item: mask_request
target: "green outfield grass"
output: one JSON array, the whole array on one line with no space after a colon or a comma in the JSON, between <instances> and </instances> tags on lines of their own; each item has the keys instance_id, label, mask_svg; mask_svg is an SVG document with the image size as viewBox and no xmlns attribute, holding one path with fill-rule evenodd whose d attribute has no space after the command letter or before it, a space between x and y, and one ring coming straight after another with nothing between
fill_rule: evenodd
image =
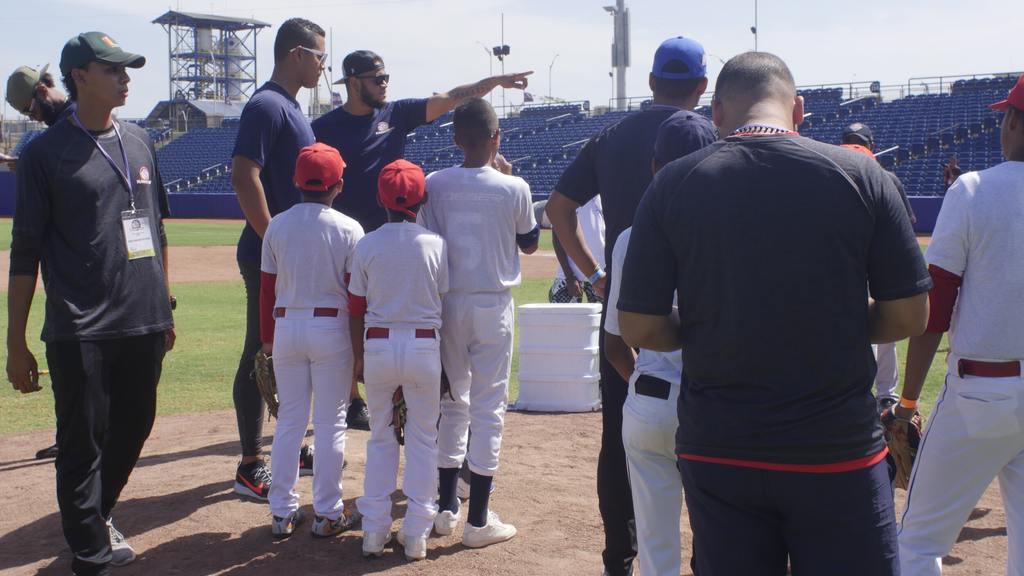
<instances>
[{"instance_id":1,"label":"green outfield grass","mask_svg":"<svg viewBox=\"0 0 1024 576\"><path fill-rule=\"evenodd\" d=\"M243 226L242 220L217 222L176 219L165 220L165 227L168 237L168 241L171 246L232 246L236 245ZM10 249L12 220L8 218L0 218L0 250L6 250Z\"/></svg>"}]
</instances>

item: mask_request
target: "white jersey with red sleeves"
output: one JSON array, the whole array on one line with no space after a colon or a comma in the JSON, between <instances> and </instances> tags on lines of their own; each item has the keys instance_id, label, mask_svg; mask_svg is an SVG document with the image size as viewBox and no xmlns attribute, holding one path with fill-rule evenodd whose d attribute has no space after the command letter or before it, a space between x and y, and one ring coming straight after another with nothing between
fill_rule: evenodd
<instances>
[{"instance_id":1,"label":"white jersey with red sleeves","mask_svg":"<svg viewBox=\"0 0 1024 576\"><path fill-rule=\"evenodd\" d=\"M413 222L392 222L384 225L364 237L356 247L349 290L352 295L365 297L367 301L366 327L411 328L441 328L441 295L449 290L448 261L446 243L440 236Z\"/></svg>"},{"instance_id":2,"label":"white jersey with red sleeves","mask_svg":"<svg viewBox=\"0 0 1024 576\"><path fill-rule=\"evenodd\" d=\"M929 263L963 277L950 329L950 350L953 355L980 360L1024 360L1024 162L1007 161L989 169L962 175L946 193L926 255Z\"/></svg>"},{"instance_id":3,"label":"white jersey with red sleeves","mask_svg":"<svg viewBox=\"0 0 1024 576\"><path fill-rule=\"evenodd\" d=\"M601 268L605 268L605 225L602 204L599 194L577 209L577 217L580 229L586 245ZM569 257L569 264L577 280L584 281L588 279ZM556 279L564 280L565 274L560 265L556 270Z\"/></svg>"},{"instance_id":4,"label":"white jersey with red sleeves","mask_svg":"<svg viewBox=\"0 0 1024 576\"><path fill-rule=\"evenodd\" d=\"M473 168L454 167L431 173L426 179L428 201L420 211L419 223L444 237L448 245L451 292L475 293L504 291L519 284L521 280L516 235L530 233L536 226L529 186L523 179L503 174L491 167Z\"/></svg>"},{"instance_id":5,"label":"white jersey with red sleeves","mask_svg":"<svg viewBox=\"0 0 1024 576\"><path fill-rule=\"evenodd\" d=\"M682 363L682 357L680 351L666 352L661 352L640 348L636 361L635 372L656 377L669 382L674 386L678 387L681 379ZM616 240L612 253L612 282L606 304L607 312L604 329L608 333L621 337L618 318L617 302L620 290L623 265L626 257L632 226L623 231ZM674 301L673 314L678 314Z\"/></svg>"},{"instance_id":6,"label":"white jersey with red sleeves","mask_svg":"<svg viewBox=\"0 0 1024 576\"><path fill-rule=\"evenodd\" d=\"M364 235L362 228L358 222L328 206L313 202L302 202L275 216L271 221L264 236L261 268L263 272L277 275L275 306L287 308L336 308L343 311L348 309L348 296L345 277L350 271L355 246Z\"/></svg>"}]
</instances>

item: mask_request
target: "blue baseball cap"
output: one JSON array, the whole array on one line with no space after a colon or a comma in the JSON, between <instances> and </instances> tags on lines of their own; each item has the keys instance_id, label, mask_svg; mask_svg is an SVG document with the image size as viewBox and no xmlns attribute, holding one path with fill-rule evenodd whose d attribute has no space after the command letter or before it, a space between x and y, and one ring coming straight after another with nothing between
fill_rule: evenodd
<instances>
[{"instance_id":1,"label":"blue baseball cap","mask_svg":"<svg viewBox=\"0 0 1024 576\"><path fill-rule=\"evenodd\" d=\"M704 49L698 42L681 36L665 40L656 51L652 73L655 77L670 80L682 80L706 77L706 57Z\"/></svg>"}]
</instances>

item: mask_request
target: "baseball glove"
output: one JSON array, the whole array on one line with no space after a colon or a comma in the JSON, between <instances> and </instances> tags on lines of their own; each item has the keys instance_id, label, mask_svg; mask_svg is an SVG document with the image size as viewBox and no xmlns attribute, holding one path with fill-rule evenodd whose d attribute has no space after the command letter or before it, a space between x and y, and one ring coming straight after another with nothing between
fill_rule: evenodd
<instances>
[{"instance_id":1,"label":"baseball glove","mask_svg":"<svg viewBox=\"0 0 1024 576\"><path fill-rule=\"evenodd\" d=\"M399 445L404 445L404 427L406 423L407 415L407 407L402 387L398 387L393 395L392 401L393 405L392 425L396 439Z\"/></svg>"},{"instance_id":2,"label":"baseball glove","mask_svg":"<svg viewBox=\"0 0 1024 576\"><path fill-rule=\"evenodd\" d=\"M254 360L254 365L253 376L256 382L260 394L266 403L270 417L277 418L279 403L277 397L277 389L273 366L272 358L261 350L256 353Z\"/></svg>"},{"instance_id":3,"label":"baseball glove","mask_svg":"<svg viewBox=\"0 0 1024 576\"><path fill-rule=\"evenodd\" d=\"M917 412L909 419L900 418L895 413L896 404L881 414L881 418L889 451L895 465L895 476L892 482L896 488L907 489L914 462L918 452L924 421L922 416Z\"/></svg>"}]
</instances>

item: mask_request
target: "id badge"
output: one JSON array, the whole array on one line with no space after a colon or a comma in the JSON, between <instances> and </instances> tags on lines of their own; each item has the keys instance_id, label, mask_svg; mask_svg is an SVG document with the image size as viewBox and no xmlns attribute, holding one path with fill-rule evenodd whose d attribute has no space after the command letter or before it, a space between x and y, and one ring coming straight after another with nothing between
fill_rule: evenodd
<instances>
[{"instance_id":1,"label":"id badge","mask_svg":"<svg viewBox=\"0 0 1024 576\"><path fill-rule=\"evenodd\" d=\"M155 252L150 221L149 211L144 209L130 210L121 212L122 223L125 236L128 259L131 260L155 256Z\"/></svg>"}]
</instances>

